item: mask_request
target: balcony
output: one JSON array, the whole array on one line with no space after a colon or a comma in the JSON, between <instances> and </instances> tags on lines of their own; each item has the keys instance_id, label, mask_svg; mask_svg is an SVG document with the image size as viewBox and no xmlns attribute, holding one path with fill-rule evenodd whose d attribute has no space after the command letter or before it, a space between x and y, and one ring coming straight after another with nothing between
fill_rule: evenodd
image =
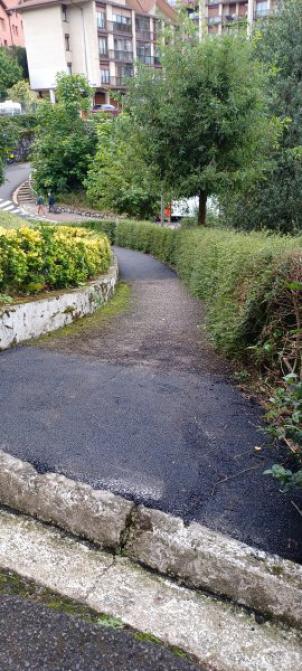
<instances>
[{"instance_id":1,"label":"balcony","mask_svg":"<svg viewBox=\"0 0 302 671\"><path fill-rule=\"evenodd\" d=\"M220 16L215 16L211 17L208 17L208 25L211 26L220 24L221 22L222 17Z\"/></svg>"},{"instance_id":2,"label":"balcony","mask_svg":"<svg viewBox=\"0 0 302 671\"><path fill-rule=\"evenodd\" d=\"M160 65L160 61L159 57L155 56L147 55L138 55L138 61L143 64L150 66L158 66Z\"/></svg>"},{"instance_id":3,"label":"balcony","mask_svg":"<svg viewBox=\"0 0 302 671\"><path fill-rule=\"evenodd\" d=\"M114 22L107 22L108 30L108 32L115 33L113 34L120 33L130 35L132 34L132 24L130 20L130 23Z\"/></svg>"},{"instance_id":4,"label":"balcony","mask_svg":"<svg viewBox=\"0 0 302 671\"><path fill-rule=\"evenodd\" d=\"M118 62L127 63L132 63L133 61L133 55L132 51L124 50L110 50L109 52L109 56L110 60L113 60Z\"/></svg>"},{"instance_id":5,"label":"balcony","mask_svg":"<svg viewBox=\"0 0 302 671\"><path fill-rule=\"evenodd\" d=\"M113 76L105 77L101 76L101 84L103 87L114 88L126 88L127 86L127 82L130 76L122 75L124 76Z\"/></svg>"},{"instance_id":6,"label":"balcony","mask_svg":"<svg viewBox=\"0 0 302 671\"><path fill-rule=\"evenodd\" d=\"M136 28L136 36L137 40L142 41L150 42L152 38L151 33L151 32L146 30L142 30L137 27Z\"/></svg>"}]
</instances>

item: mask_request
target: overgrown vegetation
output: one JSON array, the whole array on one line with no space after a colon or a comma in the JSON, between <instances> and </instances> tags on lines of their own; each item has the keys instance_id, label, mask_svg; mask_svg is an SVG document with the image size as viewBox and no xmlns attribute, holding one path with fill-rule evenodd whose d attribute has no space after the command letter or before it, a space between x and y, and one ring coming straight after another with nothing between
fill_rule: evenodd
<instances>
[{"instance_id":1,"label":"overgrown vegetation","mask_svg":"<svg viewBox=\"0 0 302 671\"><path fill-rule=\"evenodd\" d=\"M55 289L78 285L99 274L105 272L109 267L111 259L111 254L109 241L105 235L96 235L81 228L69 227L57 227L41 225L34 228L22 227L15 229L0 229L0 295L37 293L44 290Z\"/></svg>"},{"instance_id":2,"label":"overgrown vegetation","mask_svg":"<svg viewBox=\"0 0 302 671\"><path fill-rule=\"evenodd\" d=\"M254 56L263 63L268 75L265 88L265 92L270 116L278 118L282 130L277 143L271 143L267 148L267 163L263 167L263 173L249 184L242 183L241 187L225 194L223 203L228 223L238 228L249 230L268 228L285 233L296 233L302 230L302 76L302 0L286 0L278 4L278 9L270 20L266 19L262 24L258 23L254 38Z\"/></svg>"},{"instance_id":3,"label":"overgrown vegetation","mask_svg":"<svg viewBox=\"0 0 302 671\"><path fill-rule=\"evenodd\" d=\"M301 347L302 329L302 238L264 233L238 233L216 228L173 230L152 224L127 221L97 221L86 224L97 230L104 230L115 244L152 254L160 260L174 267L194 295L206 302L208 329L217 348L225 354L246 366L253 365L267 381L270 387L277 387L276 395L271 398L268 412L269 430L274 439L284 439L288 445L291 458L287 470L280 466L273 467L271 474L288 487L301 485L302 447L302 351Z\"/></svg>"},{"instance_id":4,"label":"overgrown vegetation","mask_svg":"<svg viewBox=\"0 0 302 671\"><path fill-rule=\"evenodd\" d=\"M34 173L35 188L38 193L46 193L50 190L55 193L73 190L81 189L87 173L89 163L95 152L95 147L97 139L94 120L85 116L90 104L92 92L84 76L80 75L62 75L57 77L57 104L53 105L48 101L43 102L38 106L36 136L32 156L32 162Z\"/></svg>"},{"instance_id":5,"label":"overgrown vegetation","mask_svg":"<svg viewBox=\"0 0 302 671\"><path fill-rule=\"evenodd\" d=\"M147 166L141 155L137 134L133 130L133 120L126 114L122 114L115 118L101 120L97 127L98 141L96 154L89 169L85 184L88 202L93 206L102 209L140 218L146 218L154 216L159 210L159 184L154 168Z\"/></svg>"}]
</instances>

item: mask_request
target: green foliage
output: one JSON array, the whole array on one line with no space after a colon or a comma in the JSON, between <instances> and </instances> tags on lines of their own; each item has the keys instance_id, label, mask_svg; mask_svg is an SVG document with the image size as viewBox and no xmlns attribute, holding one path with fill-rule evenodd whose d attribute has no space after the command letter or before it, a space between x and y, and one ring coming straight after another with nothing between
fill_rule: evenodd
<instances>
[{"instance_id":1,"label":"green foliage","mask_svg":"<svg viewBox=\"0 0 302 671\"><path fill-rule=\"evenodd\" d=\"M19 102L22 106L23 111L29 113L35 110L38 102L38 97L36 93L30 89L30 86L27 80L21 79L14 84L7 92L9 99L15 102Z\"/></svg>"},{"instance_id":2,"label":"green foliage","mask_svg":"<svg viewBox=\"0 0 302 671\"><path fill-rule=\"evenodd\" d=\"M93 159L85 184L87 192L87 197L90 204L104 210L114 211L120 213L126 213L130 216L139 218L151 216L159 210L158 194L159 189L153 168L147 167L141 156L137 141L137 135L133 132L131 118L127 115L121 114L117 117L112 119L104 118L98 125L98 146L96 155Z\"/></svg>"},{"instance_id":3,"label":"green foliage","mask_svg":"<svg viewBox=\"0 0 302 671\"><path fill-rule=\"evenodd\" d=\"M10 157L17 144L18 140L18 130L12 119L4 116L0 116L0 185L3 181L4 177L4 169L6 160Z\"/></svg>"},{"instance_id":4,"label":"green foliage","mask_svg":"<svg viewBox=\"0 0 302 671\"><path fill-rule=\"evenodd\" d=\"M22 78L22 70L16 59L6 48L0 46L0 100L5 98L8 89L14 85L18 80Z\"/></svg>"},{"instance_id":5,"label":"green foliage","mask_svg":"<svg viewBox=\"0 0 302 671\"><path fill-rule=\"evenodd\" d=\"M29 72L28 68L27 55L25 47L17 46L15 45L8 48L8 50L9 54L16 60L21 69L21 78L24 79L28 80L29 78Z\"/></svg>"},{"instance_id":6,"label":"green foliage","mask_svg":"<svg viewBox=\"0 0 302 671\"><path fill-rule=\"evenodd\" d=\"M301 263L301 239L260 233L242 234L218 228L173 230L149 223L121 221L111 228L111 238L115 244L152 254L159 259L173 266L195 296L206 301L208 308L207 313L208 327L216 346L228 356L256 364L260 368L266 368L279 374L281 367L290 366L290 370L301 370L301 355L299 321L302 317L302 310L300 297L302 276Z\"/></svg>"},{"instance_id":7,"label":"green foliage","mask_svg":"<svg viewBox=\"0 0 302 671\"><path fill-rule=\"evenodd\" d=\"M286 0L279 5L278 13L269 21L265 21L255 33L255 52L257 59L261 59L268 73L266 92L270 114L279 119L281 131L278 144L272 144L268 154L268 163L264 170L261 180L254 180L254 184L243 186L241 191L236 190L231 199L230 191L226 193L224 204L228 222L238 228L253 229L267 228L286 233L295 233L302 228L302 84L302 0Z\"/></svg>"},{"instance_id":8,"label":"green foliage","mask_svg":"<svg viewBox=\"0 0 302 671\"><path fill-rule=\"evenodd\" d=\"M302 488L302 382L297 375L292 373L283 378L284 385L278 388L275 394L270 400L270 406L266 416L269 423L269 427L268 432L277 440L282 440L287 444L290 449L291 456L295 466L294 470L275 464L272 468L265 471L265 474L271 475L281 483L282 490L286 492L297 487Z\"/></svg>"},{"instance_id":9,"label":"green foliage","mask_svg":"<svg viewBox=\"0 0 302 671\"><path fill-rule=\"evenodd\" d=\"M186 197L200 194L201 205L205 205L207 195L218 193L234 184L246 182L263 170L263 156L268 140L275 134L266 113L263 91L263 72L259 65L252 57L252 44L240 35L224 34L218 41L207 37L200 43L180 37L180 32L170 45L164 49L162 56L163 70L155 71L150 68L141 68L138 74L130 83L127 103L133 124L138 134L140 145L145 161L155 169L165 191ZM202 223L202 206L198 220Z\"/></svg>"},{"instance_id":10,"label":"green foliage","mask_svg":"<svg viewBox=\"0 0 302 671\"><path fill-rule=\"evenodd\" d=\"M110 264L111 256L109 241L105 235L96 235L81 228L69 227L57 227L41 225L34 228L24 227L14 230L0 229L0 293L35 293L43 290L63 288L69 286L75 286L84 282L100 273L106 272Z\"/></svg>"},{"instance_id":11,"label":"green foliage","mask_svg":"<svg viewBox=\"0 0 302 671\"><path fill-rule=\"evenodd\" d=\"M32 160L36 190L42 193L50 190L56 193L61 192L80 189L86 176L89 163L94 154L96 140L95 125L93 119L86 120L80 116L82 101L75 95L71 103L67 102L64 97L68 87L63 76L58 78L59 101L55 106L47 101L40 103L37 114L37 124L36 137L33 149ZM78 77L82 82L83 76L75 76L77 85ZM63 93L59 88L63 87ZM67 78L72 80L71 75Z\"/></svg>"},{"instance_id":12,"label":"green foliage","mask_svg":"<svg viewBox=\"0 0 302 671\"><path fill-rule=\"evenodd\" d=\"M127 247L154 255L158 259L172 265L174 262L174 256L176 240L176 232L151 223L121 222L116 223L115 240L115 244L123 247Z\"/></svg>"},{"instance_id":13,"label":"green foliage","mask_svg":"<svg viewBox=\"0 0 302 671\"><path fill-rule=\"evenodd\" d=\"M66 109L72 112L77 111L87 112L91 109L93 90L90 86L85 76L78 74L68 75L65 73L59 73L57 77L56 96L58 103L62 103Z\"/></svg>"},{"instance_id":14,"label":"green foliage","mask_svg":"<svg viewBox=\"0 0 302 671\"><path fill-rule=\"evenodd\" d=\"M85 228L89 228L97 232L101 232L106 234L111 244L114 244L115 238L116 222L112 220L88 220L84 223L80 225L84 226Z\"/></svg>"}]
</instances>

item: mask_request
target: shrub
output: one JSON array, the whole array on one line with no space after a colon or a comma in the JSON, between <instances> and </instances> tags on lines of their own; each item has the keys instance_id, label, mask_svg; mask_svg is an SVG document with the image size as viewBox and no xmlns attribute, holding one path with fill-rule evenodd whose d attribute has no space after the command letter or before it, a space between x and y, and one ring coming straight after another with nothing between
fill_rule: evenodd
<instances>
[{"instance_id":1,"label":"shrub","mask_svg":"<svg viewBox=\"0 0 302 671\"><path fill-rule=\"evenodd\" d=\"M96 235L81 228L67 227L56 227L40 225L35 228L23 227L14 230L0 229L0 293L34 293L42 290L55 289L78 285L84 282L100 273L106 272L110 264L111 255L109 241L105 235Z\"/></svg>"},{"instance_id":2,"label":"shrub","mask_svg":"<svg viewBox=\"0 0 302 671\"><path fill-rule=\"evenodd\" d=\"M153 224L128 221L110 222L101 222L86 223L97 230L105 230L115 244L152 254L160 260L173 266L195 296L206 301L208 308L207 315L208 327L216 346L228 356L249 361L269 371L287 373L301 369L301 348L300 339L302 319L301 293L302 289L302 242L300 238L271 235L264 233L238 233L224 229L205 229L173 230Z\"/></svg>"}]
</instances>

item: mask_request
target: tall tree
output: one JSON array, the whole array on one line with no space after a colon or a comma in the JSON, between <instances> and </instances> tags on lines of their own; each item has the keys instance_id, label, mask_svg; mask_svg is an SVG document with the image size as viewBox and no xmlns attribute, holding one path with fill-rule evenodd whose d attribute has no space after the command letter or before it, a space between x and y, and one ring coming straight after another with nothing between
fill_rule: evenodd
<instances>
[{"instance_id":1,"label":"tall tree","mask_svg":"<svg viewBox=\"0 0 302 671\"><path fill-rule=\"evenodd\" d=\"M95 152L96 140L95 124L93 119L81 118L81 111L90 104L89 94L90 88L85 78L81 77L81 84L78 88L79 75L60 75L58 79L57 97L59 101L54 105L47 101L41 103L38 108L36 135L32 156L32 162L36 187L38 191L44 192L50 189L58 193L60 192L82 188L87 172L90 161ZM68 96L68 91L73 91L71 97Z\"/></svg>"},{"instance_id":2,"label":"tall tree","mask_svg":"<svg viewBox=\"0 0 302 671\"><path fill-rule=\"evenodd\" d=\"M6 95L8 89L15 84L18 80L22 78L22 70L16 59L9 52L6 48L2 47L0 49L0 99L4 99Z\"/></svg>"},{"instance_id":3,"label":"tall tree","mask_svg":"<svg viewBox=\"0 0 302 671\"><path fill-rule=\"evenodd\" d=\"M288 234L302 230L302 0L284 0L272 18L258 25L254 38L254 48L257 59L261 59L268 74L266 91L270 113L279 119L282 130L278 144L271 146L268 165L260 180L255 181L251 187L227 197L226 212L230 222L236 226L248 229L266 227Z\"/></svg>"},{"instance_id":4,"label":"tall tree","mask_svg":"<svg viewBox=\"0 0 302 671\"><path fill-rule=\"evenodd\" d=\"M159 209L158 195L159 191L159 184L153 169L145 163L141 156L137 142L137 135L132 132L132 125L130 117L126 114L121 114L115 118L105 118L98 123L98 144L96 154L92 161L85 184L87 191L87 196L91 204L100 208L128 214L135 217L146 218L155 214Z\"/></svg>"},{"instance_id":5,"label":"tall tree","mask_svg":"<svg viewBox=\"0 0 302 671\"><path fill-rule=\"evenodd\" d=\"M217 39L209 37L198 43L193 37L187 38L179 34L162 50L162 68L159 72L143 67L130 84L127 100L127 106L138 134L145 161L156 168L163 189L184 197L199 195L199 224L205 224L207 198L232 184L249 177L260 169L260 161L268 128L263 88L263 72L258 63L251 58L252 45L241 35L225 35Z\"/></svg>"}]
</instances>

